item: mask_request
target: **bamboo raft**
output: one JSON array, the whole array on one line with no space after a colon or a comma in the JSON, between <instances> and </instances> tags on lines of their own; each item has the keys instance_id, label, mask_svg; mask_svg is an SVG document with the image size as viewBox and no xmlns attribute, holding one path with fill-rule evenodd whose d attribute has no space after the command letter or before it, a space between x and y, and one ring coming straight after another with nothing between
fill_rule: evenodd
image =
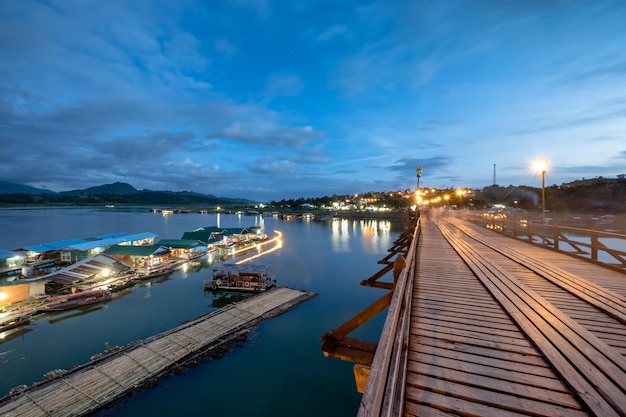
<instances>
[{"instance_id":1,"label":"bamboo raft","mask_svg":"<svg viewBox=\"0 0 626 417\"><path fill-rule=\"evenodd\" d=\"M237 338L259 322L281 314L316 295L312 293L281 287L263 293L207 314L173 329L121 348L48 381L40 382L15 394L0 399L0 415L5 417L74 416L89 415L131 393L153 384L173 371L193 361L204 358L213 350Z\"/></svg>"}]
</instances>

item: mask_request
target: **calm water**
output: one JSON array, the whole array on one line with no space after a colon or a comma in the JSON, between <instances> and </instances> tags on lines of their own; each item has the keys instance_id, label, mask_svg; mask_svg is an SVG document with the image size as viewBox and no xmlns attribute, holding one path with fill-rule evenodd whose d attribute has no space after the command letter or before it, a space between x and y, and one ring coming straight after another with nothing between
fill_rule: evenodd
<instances>
[{"instance_id":1,"label":"calm water","mask_svg":"<svg viewBox=\"0 0 626 417\"><path fill-rule=\"evenodd\" d=\"M388 250L405 226L387 221L335 221L327 223L231 215L178 214L166 216L149 212L146 208L122 209L87 208L83 209L0 209L0 249L13 249L23 246L71 238L83 238L115 232L154 232L161 238L180 238L184 232L203 226L240 227L262 225L271 237L275 229L283 233L284 248L261 259L281 285L318 292L318 296L283 315L265 322L253 330L246 342L220 359L211 359L203 365L169 377L156 386L145 390L100 413L107 416L166 415L197 416L355 416L361 398L355 389L351 363L322 357L320 335L338 326L382 295L380 290L360 286L359 282L381 269L377 262L388 254ZM212 270L205 258L185 271L176 271L167 278L137 285L106 304L82 310L74 310L41 316L11 338L0 341L0 395L6 394L12 387L41 380L44 373L57 368L67 369L88 361L91 356L113 346L122 345L168 329L216 308L213 294L204 292L201 286ZM376 342L385 317L379 316L351 335Z\"/></svg>"}]
</instances>

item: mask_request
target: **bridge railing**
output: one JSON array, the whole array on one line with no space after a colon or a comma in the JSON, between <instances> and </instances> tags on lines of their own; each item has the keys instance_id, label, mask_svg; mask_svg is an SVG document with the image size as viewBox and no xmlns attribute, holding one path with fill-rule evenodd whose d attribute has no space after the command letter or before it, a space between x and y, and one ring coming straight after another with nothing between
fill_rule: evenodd
<instances>
[{"instance_id":1,"label":"bridge railing","mask_svg":"<svg viewBox=\"0 0 626 417\"><path fill-rule=\"evenodd\" d=\"M415 213L415 223L405 230L389 250L390 254L378 263L386 265L371 277L362 281L361 285L387 290L386 294L337 328L321 336L322 350L325 356L353 362L357 390L363 393L358 415L362 417L396 416L402 414L407 364L412 293L418 242L421 234L421 224L419 213ZM388 311L378 344L348 337L352 332L385 309ZM393 282L379 280L393 271Z\"/></svg>"},{"instance_id":2,"label":"bridge railing","mask_svg":"<svg viewBox=\"0 0 626 417\"><path fill-rule=\"evenodd\" d=\"M403 408L408 352L411 308L418 242L421 229L421 223L418 219L411 244L407 254L404 267L400 272L394 287L389 309L372 363L370 373L357 416L362 417L376 417L383 416L387 417L403 415Z\"/></svg>"},{"instance_id":3,"label":"bridge railing","mask_svg":"<svg viewBox=\"0 0 626 417\"><path fill-rule=\"evenodd\" d=\"M465 218L475 223L498 232L539 245L544 246L572 255L581 257L596 263L602 264L621 271L626 271L626 235L623 234L583 228L562 226L552 223L544 223L529 221L522 219L512 219L496 214L489 213L485 214L473 214L466 213Z\"/></svg>"}]
</instances>

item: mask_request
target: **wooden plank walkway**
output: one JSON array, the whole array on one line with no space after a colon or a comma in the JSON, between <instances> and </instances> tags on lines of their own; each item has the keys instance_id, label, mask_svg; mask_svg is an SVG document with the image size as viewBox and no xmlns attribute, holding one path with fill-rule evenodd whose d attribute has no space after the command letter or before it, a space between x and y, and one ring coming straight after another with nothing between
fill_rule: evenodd
<instances>
[{"instance_id":1,"label":"wooden plank walkway","mask_svg":"<svg viewBox=\"0 0 626 417\"><path fill-rule=\"evenodd\" d=\"M403 415L542 416L626 416L626 298L623 292L626 276L592 264L476 228L459 229L452 224L423 219L414 280Z\"/></svg>"},{"instance_id":2,"label":"wooden plank walkway","mask_svg":"<svg viewBox=\"0 0 626 417\"><path fill-rule=\"evenodd\" d=\"M182 366L185 362L204 354L211 348L245 331L260 321L280 314L312 297L316 294L282 287L255 296L211 313L171 330L130 345L114 353L76 368L61 377L38 384L12 397L6 397L0 401L0 417L75 416L88 415L149 383L157 380L168 374L173 368Z\"/></svg>"}]
</instances>

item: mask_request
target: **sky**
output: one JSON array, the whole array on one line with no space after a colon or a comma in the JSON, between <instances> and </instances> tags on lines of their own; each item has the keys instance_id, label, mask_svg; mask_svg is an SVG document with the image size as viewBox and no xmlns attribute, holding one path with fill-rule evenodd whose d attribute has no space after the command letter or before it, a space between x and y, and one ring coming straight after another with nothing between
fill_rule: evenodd
<instances>
[{"instance_id":1,"label":"sky","mask_svg":"<svg viewBox=\"0 0 626 417\"><path fill-rule=\"evenodd\" d=\"M104 0L1 0L0 13L0 179L59 192L122 181L140 189L199 192L224 197L242 197L260 202L416 188L416 167L422 166L420 187L483 187L496 184L541 186L541 174L531 168L537 158L547 159L546 186L600 176L614 178L626 170L626 0L466 0L426 1L260 0L198 1Z\"/></svg>"}]
</instances>

